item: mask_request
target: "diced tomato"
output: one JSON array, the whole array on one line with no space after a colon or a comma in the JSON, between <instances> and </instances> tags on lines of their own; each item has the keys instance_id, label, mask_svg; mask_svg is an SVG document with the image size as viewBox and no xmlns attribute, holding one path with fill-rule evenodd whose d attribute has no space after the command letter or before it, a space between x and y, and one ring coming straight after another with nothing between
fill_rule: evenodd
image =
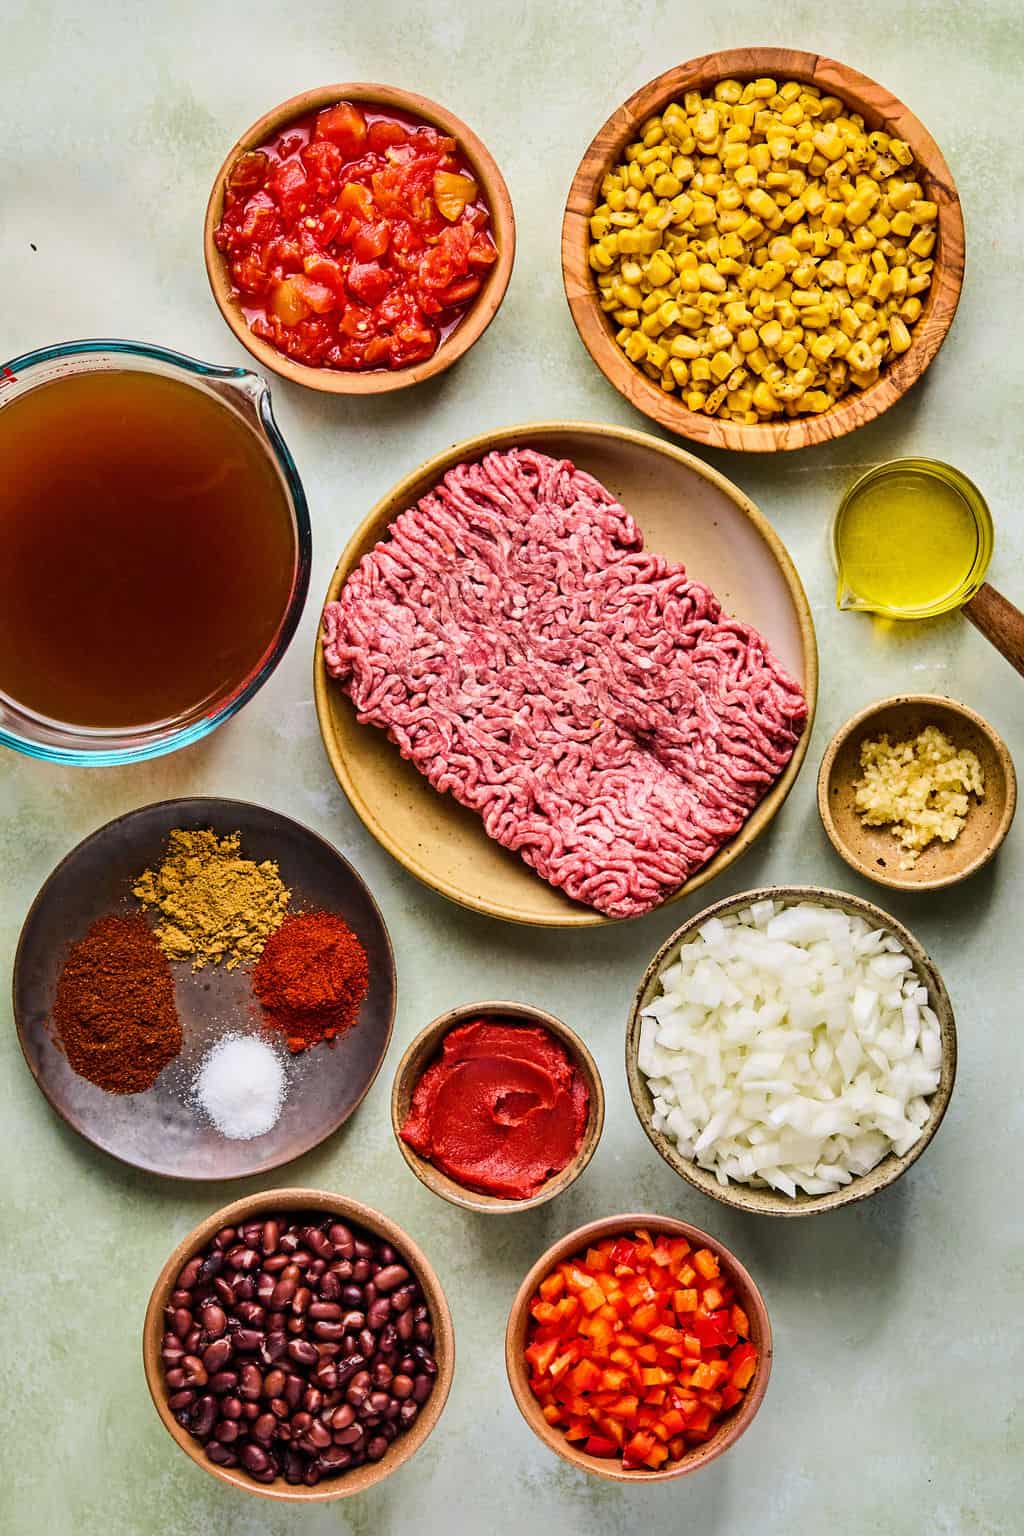
<instances>
[{"instance_id":1,"label":"diced tomato","mask_svg":"<svg viewBox=\"0 0 1024 1536\"><path fill-rule=\"evenodd\" d=\"M367 148L376 153L383 154L389 147L406 143L409 135L403 125L395 121L381 120L370 123L367 133Z\"/></svg>"},{"instance_id":2,"label":"diced tomato","mask_svg":"<svg viewBox=\"0 0 1024 1536\"><path fill-rule=\"evenodd\" d=\"M374 305L378 303L386 296L393 284L393 276L376 262L353 262L348 271L346 278L347 285L351 293L365 304Z\"/></svg>"},{"instance_id":3,"label":"diced tomato","mask_svg":"<svg viewBox=\"0 0 1024 1536\"><path fill-rule=\"evenodd\" d=\"M372 261L384 255L390 242L390 227L385 219L364 224L355 233L352 240L353 251L357 260L361 262Z\"/></svg>"},{"instance_id":4,"label":"diced tomato","mask_svg":"<svg viewBox=\"0 0 1024 1536\"><path fill-rule=\"evenodd\" d=\"M341 150L346 159L353 159L361 153L367 139L367 124L363 113L354 103L342 102L318 114L314 132L316 138L328 139Z\"/></svg>"},{"instance_id":5,"label":"diced tomato","mask_svg":"<svg viewBox=\"0 0 1024 1536\"><path fill-rule=\"evenodd\" d=\"M268 180L266 186L286 219L294 221L305 208L308 200L313 195L304 170L300 164L289 162L280 166Z\"/></svg>"},{"instance_id":6,"label":"diced tomato","mask_svg":"<svg viewBox=\"0 0 1024 1536\"><path fill-rule=\"evenodd\" d=\"M336 307L337 295L334 288L304 275L298 274L289 279L290 285L314 314L324 314Z\"/></svg>"}]
</instances>

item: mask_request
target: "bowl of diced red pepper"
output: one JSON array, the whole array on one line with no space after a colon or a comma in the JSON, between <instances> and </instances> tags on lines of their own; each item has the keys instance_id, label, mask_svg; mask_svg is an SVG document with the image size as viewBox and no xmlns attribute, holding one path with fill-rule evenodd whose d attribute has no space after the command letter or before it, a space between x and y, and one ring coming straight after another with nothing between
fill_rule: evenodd
<instances>
[{"instance_id":1,"label":"bowl of diced red pepper","mask_svg":"<svg viewBox=\"0 0 1024 1536\"><path fill-rule=\"evenodd\" d=\"M763 1300L750 1274L725 1247L700 1230L678 1220L648 1215L622 1215L591 1223L563 1237L535 1263L513 1302L506 1335L506 1365L514 1398L529 1426L557 1455L595 1474L620 1481L662 1481L692 1472L728 1450L749 1426L764 1397L772 1361L771 1327Z\"/></svg>"},{"instance_id":2,"label":"bowl of diced red pepper","mask_svg":"<svg viewBox=\"0 0 1024 1536\"><path fill-rule=\"evenodd\" d=\"M511 203L501 172L477 135L444 108L411 92L374 84L342 84L309 91L277 107L254 124L230 151L216 178L207 208L204 246L208 275L216 302L238 340L267 367L294 382L333 393L378 393L406 387L450 367L484 332L504 297L514 260L515 229Z\"/></svg>"}]
</instances>

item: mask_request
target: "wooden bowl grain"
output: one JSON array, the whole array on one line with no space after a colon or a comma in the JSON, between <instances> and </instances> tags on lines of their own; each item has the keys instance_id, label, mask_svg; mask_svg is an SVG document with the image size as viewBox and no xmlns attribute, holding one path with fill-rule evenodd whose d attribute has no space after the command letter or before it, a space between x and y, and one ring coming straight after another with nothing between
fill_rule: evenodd
<instances>
[{"instance_id":1,"label":"wooden bowl grain","mask_svg":"<svg viewBox=\"0 0 1024 1536\"><path fill-rule=\"evenodd\" d=\"M866 899L814 886L776 886L747 891L718 902L695 915L668 937L649 964L637 990L627 1024L625 1051L627 1079L634 1109L647 1136L661 1157L690 1185L723 1204L754 1214L795 1217L817 1214L860 1201L893 1184L921 1156L940 1126L953 1090L957 1060L957 1041L953 1008L938 970L915 937L898 921ZM652 1127L653 1097L637 1060L642 1011L660 994L660 976L670 959L711 917L724 917L765 898L790 905L807 900L865 918L872 928L881 928L898 938L929 995L929 1004L939 1019L941 1042L940 1082L929 1102L929 1116L920 1139L902 1156L890 1152L875 1168L833 1193L813 1196L799 1191L794 1198L774 1190L735 1183L722 1186L714 1175L681 1154L674 1141Z\"/></svg>"},{"instance_id":2,"label":"wooden bowl grain","mask_svg":"<svg viewBox=\"0 0 1024 1536\"><path fill-rule=\"evenodd\" d=\"M455 1007L428 1024L413 1040L401 1059L393 1083L391 1097L391 1125L404 1160L419 1180L434 1193L456 1205L487 1215L520 1212L547 1203L572 1185L588 1165L600 1139L604 1121L604 1095L601 1077L592 1055L578 1035L558 1018L537 1007L510 1001L488 1001ZM439 1054L445 1036L453 1028L481 1017L492 1021L544 1028L563 1045L588 1085L589 1113L581 1144L572 1160L559 1172L551 1176L535 1194L522 1200L494 1196L468 1188L450 1178L401 1139L401 1129L409 1114L415 1088L424 1071Z\"/></svg>"},{"instance_id":3,"label":"wooden bowl grain","mask_svg":"<svg viewBox=\"0 0 1024 1536\"><path fill-rule=\"evenodd\" d=\"M961 703L941 696L920 694L890 697L874 703L849 719L832 738L821 760L816 795L822 824L834 848L849 866L870 880L895 889L930 891L954 885L974 874L992 859L1009 831L1015 813L1017 797L1016 775L1010 751L987 720ZM953 843L932 842L911 869L899 868L901 847L888 827L867 826L855 809L855 784L860 776L860 748L865 740L887 735L892 742L911 739L929 725L936 725L958 749L968 749L978 757L984 777L985 793L981 801L972 803L961 832Z\"/></svg>"},{"instance_id":4,"label":"wooden bowl grain","mask_svg":"<svg viewBox=\"0 0 1024 1536\"><path fill-rule=\"evenodd\" d=\"M570 310L584 345L608 380L638 409L674 433L710 447L757 452L791 450L837 438L878 417L912 387L935 357L952 323L961 292L965 260L965 234L961 206L951 172L933 138L916 116L883 86L839 61L796 50L754 47L709 54L669 70L639 89L602 126L586 151L573 179L564 214L562 233L563 280ZM939 205L935 269L908 351L884 369L875 385L854 392L822 415L747 425L692 412L630 361L615 342L612 323L601 310L588 260L589 218L598 201L601 181L646 120L691 90L702 89L728 77L746 80L763 76L809 82L838 97L863 116L870 128L883 128L909 143L926 184L927 195Z\"/></svg>"},{"instance_id":5,"label":"wooden bowl grain","mask_svg":"<svg viewBox=\"0 0 1024 1536\"><path fill-rule=\"evenodd\" d=\"M396 87L366 82L347 82L307 90L271 109L245 131L227 155L215 179L205 212L204 255L210 287L221 314L239 341L265 367L292 382L327 393L349 395L379 394L403 389L441 373L462 357L487 329L503 300L512 272L516 242L514 214L506 183L495 160L475 133L448 109L419 94ZM240 153L259 147L292 122L344 100L407 113L426 122L455 139L472 170L491 213L491 231L499 254L471 307L429 360L404 368L361 372L311 367L296 361L252 333L240 306L226 263L213 238L222 214L226 178Z\"/></svg>"},{"instance_id":6,"label":"wooden bowl grain","mask_svg":"<svg viewBox=\"0 0 1024 1536\"><path fill-rule=\"evenodd\" d=\"M725 1245L695 1226L673 1218L641 1213L606 1217L573 1230L553 1245L538 1259L524 1279L513 1301L506 1330L505 1355L507 1376L516 1404L530 1428L550 1450L577 1468L609 1480L631 1484L662 1483L697 1471L730 1449L751 1424L762 1403L768 1384L773 1357L772 1330L763 1297L748 1271ZM599 1458L584 1452L577 1443L568 1441L561 1430L548 1424L531 1389L524 1354L532 1299L541 1281L559 1264L605 1238L627 1234L640 1227L654 1234L662 1233L687 1239L693 1248L707 1247L717 1255L736 1290L739 1303L747 1313L751 1328L751 1340L760 1352L756 1374L737 1409L722 1421L713 1437L703 1445L694 1446L680 1461L666 1463L661 1469L624 1470L620 1459Z\"/></svg>"},{"instance_id":7,"label":"wooden bowl grain","mask_svg":"<svg viewBox=\"0 0 1024 1536\"><path fill-rule=\"evenodd\" d=\"M176 1444L196 1465L231 1488L284 1503L304 1506L367 1492L411 1458L433 1430L445 1406L454 1374L455 1346L451 1315L440 1281L421 1248L398 1225L374 1209L347 1197L327 1190L293 1187L263 1191L240 1199L209 1215L176 1246L162 1269L150 1296L143 1328L143 1362L147 1385L158 1415ZM164 1311L180 1269L224 1227L277 1212L324 1212L361 1227L391 1244L401 1255L423 1291L434 1331L434 1353L438 1369L433 1390L411 1428L392 1443L384 1457L311 1487L291 1485L281 1477L268 1484L257 1483L240 1468L219 1467L206 1458L200 1442L178 1423L168 1407L160 1356Z\"/></svg>"}]
</instances>

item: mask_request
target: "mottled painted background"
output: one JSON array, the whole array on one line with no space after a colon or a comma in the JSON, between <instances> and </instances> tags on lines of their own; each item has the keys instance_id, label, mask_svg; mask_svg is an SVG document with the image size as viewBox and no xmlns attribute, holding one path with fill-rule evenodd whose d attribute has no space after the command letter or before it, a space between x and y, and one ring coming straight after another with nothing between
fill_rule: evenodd
<instances>
[{"instance_id":1,"label":"mottled painted background","mask_svg":"<svg viewBox=\"0 0 1024 1536\"><path fill-rule=\"evenodd\" d=\"M876 895L831 854L814 811L814 768L830 732L870 698L904 689L949 691L989 715L1024 765L1024 687L966 623L955 618L893 632L833 608L825 529L842 490L868 465L910 451L954 460L989 496L998 529L992 580L1023 599L1020 308L1024 28L1019 0L980 3L694 0L502 0L247 3L6 0L0 8L0 354L72 337L107 333L157 340L218 362L246 361L213 308L201 262L201 219L212 175L236 134L270 105L314 83L363 78L403 84L445 101L480 133L506 171L521 237L510 295L486 338L456 370L408 395L349 404L274 385L275 407L305 479L315 527L315 567L306 619L283 666L240 718L202 745L148 767L71 772L5 754L0 765L0 962L5 984L23 913L51 866L79 838L120 811L173 794L220 793L270 802L328 835L364 872L390 923L399 959L399 1013L389 1061L358 1115L338 1137L281 1173L280 1182L324 1183L383 1207L429 1248L452 1302L460 1353L451 1404L424 1452L372 1496L301 1513L228 1493L177 1453L150 1407L141 1371L138 1332L151 1283L171 1246L198 1218L247 1186L184 1187L136 1176L83 1144L51 1114L24 1067L3 998L4 1227L0 1527L19 1536L176 1536L536 1531L777 1536L950 1536L1020 1532L1021 1228L1015 1173L1021 1124L1019 972L1023 825L993 867L960 891L916 900L882 897L936 955L958 1010L962 1066L953 1105L934 1145L897 1189L852 1211L794 1224L741 1218L687 1189L656 1159L630 1109L621 1062L624 1018L638 975L662 937L705 898L606 934L562 937L482 921L422 889L369 840L330 777L309 693L318 601L349 530L393 480L447 443L494 425L558 415L643 426L582 352L562 298L558 249L562 202L579 155L606 114L638 85L672 64L716 48L771 41L831 53L883 81L923 117L948 157L964 199L969 247L966 290L952 334L926 381L881 421L834 445L779 458L715 455L714 462L757 500L789 543L813 603L823 664L819 714L807 767L773 830L714 890L716 896L766 881L814 880ZM763 1412L737 1451L695 1478L643 1493L590 1480L548 1455L521 1422L504 1382L501 1339L508 1305L523 1271L546 1243L579 1221L631 1206L684 1214L735 1246L762 1284L776 1328L776 1364ZM606 1078L609 1121L592 1167L569 1195L534 1215L481 1220L432 1198L407 1172L393 1143L385 1106L401 1048L424 1021L461 1000L505 994L542 1002L585 1033Z\"/></svg>"}]
</instances>

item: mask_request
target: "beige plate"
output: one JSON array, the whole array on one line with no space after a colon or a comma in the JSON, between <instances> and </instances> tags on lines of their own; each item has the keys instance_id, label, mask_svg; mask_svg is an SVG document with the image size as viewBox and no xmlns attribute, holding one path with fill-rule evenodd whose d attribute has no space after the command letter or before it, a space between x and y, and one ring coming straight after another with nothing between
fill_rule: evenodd
<instances>
[{"instance_id":1,"label":"beige plate","mask_svg":"<svg viewBox=\"0 0 1024 1536\"><path fill-rule=\"evenodd\" d=\"M748 1271L724 1245L700 1229L675 1219L648 1214L626 1214L596 1220L562 1237L538 1259L521 1284L511 1308L505 1340L506 1371L516 1404L530 1427L549 1449L576 1467L607 1479L629 1484L660 1483L694 1472L730 1449L750 1425L764 1398L771 1370L773 1350L771 1325L762 1295ZM586 1453L580 1444L568 1441L562 1431L548 1424L531 1389L524 1354L531 1299L540 1283L558 1264L608 1237L628 1234L638 1228L686 1238L694 1249L709 1247L721 1260L722 1268L735 1287L738 1304L746 1311L750 1324L750 1337L760 1353L756 1373L736 1410L726 1415L709 1441L691 1448L680 1460L667 1462L661 1469L624 1470L620 1459L600 1458Z\"/></svg>"},{"instance_id":2,"label":"beige plate","mask_svg":"<svg viewBox=\"0 0 1024 1536\"><path fill-rule=\"evenodd\" d=\"M964 705L937 695L910 695L881 700L852 717L833 737L822 759L818 777L818 807L826 833L838 853L855 870L878 883L898 889L933 890L955 884L973 874L992 858L1009 830L1016 809L1016 774L1008 748L986 720ZM934 842L921 853L913 869L899 869L901 847L889 828L867 826L855 810L854 784L860 774L860 750L863 740L887 735L892 742L911 739L929 724L937 726L958 749L969 749L978 757L984 775L985 795L980 802L971 797L971 806L960 834L953 843Z\"/></svg>"},{"instance_id":3,"label":"beige plate","mask_svg":"<svg viewBox=\"0 0 1024 1536\"><path fill-rule=\"evenodd\" d=\"M163 1267L151 1293L143 1329L143 1362L147 1385L159 1417L179 1448L198 1466L230 1488L286 1503L310 1505L365 1492L395 1471L417 1451L434 1428L445 1406L454 1373L455 1345L451 1315L439 1279L422 1250L396 1223L373 1209L348 1197L324 1190L292 1187L262 1191L242 1198L208 1216L177 1245ZM433 1350L438 1369L434 1387L423 1409L407 1433L396 1439L379 1462L369 1462L311 1487L290 1484L281 1476L270 1484L258 1483L239 1467L220 1467L207 1459L201 1443L178 1423L168 1406L160 1356L165 1310L177 1277L186 1262L226 1226L234 1226L279 1212L297 1213L306 1211L324 1212L361 1227L392 1245L402 1256L422 1290L434 1330Z\"/></svg>"},{"instance_id":4,"label":"beige plate","mask_svg":"<svg viewBox=\"0 0 1024 1536\"><path fill-rule=\"evenodd\" d=\"M753 1213L792 1217L815 1214L862 1200L894 1182L918 1159L938 1129L951 1097L956 1072L957 1044L954 1012L942 979L926 952L906 927L874 904L853 895L811 886L775 886L739 893L699 912L668 937L646 969L634 999L626 1029L626 1072L634 1109L648 1137L664 1160L691 1185L724 1204ZM641 1013L660 993L660 975L682 942L691 938L710 917L722 917L766 898L790 905L806 899L866 919L872 928L883 928L898 938L929 994L929 1004L938 1016L941 1035L940 1083L929 1101L930 1112L921 1137L902 1157L891 1153L873 1169L830 1195L786 1194L736 1183L721 1186L714 1175L681 1155L674 1141L652 1128L653 1099L637 1061Z\"/></svg>"},{"instance_id":5,"label":"beige plate","mask_svg":"<svg viewBox=\"0 0 1024 1536\"><path fill-rule=\"evenodd\" d=\"M456 1205L486 1214L516 1213L546 1203L569 1187L589 1164L600 1138L604 1120L604 1092L597 1064L579 1036L558 1018L538 1008L511 1001L489 1001L455 1007L426 1026L411 1043L402 1058L394 1078L391 1097L391 1123L401 1154L417 1178L435 1193ZM415 1088L424 1071L439 1054L448 1031L478 1018L545 1029L561 1043L588 1085L589 1113L581 1144L567 1166L547 1180L534 1195L524 1199L498 1197L470 1189L447 1176L402 1140L401 1129L407 1119Z\"/></svg>"},{"instance_id":6,"label":"beige plate","mask_svg":"<svg viewBox=\"0 0 1024 1536\"><path fill-rule=\"evenodd\" d=\"M550 422L520 425L484 434L447 449L407 476L379 502L349 542L331 579L326 601L335 599L357 562L384 536L391 521L433 487L450 467L495 449L526 446L565 457L606 484L637 520L648 547L685 564L690 574L712 586L726 610L752 624L767 638L784 666L802 683L809 705L808 725L783 775L731 842L672 897L673 901L715 878L742 854L775 816L792 787L807 751L817 695L817 651L810 607L792 560L769 522L737 487L691 454L638 431L584 423ZM351 703L327 673L318 634L314 664L314 691L322 735L333 770L358 815L378 840L406 869L449 899L491 916L536 926L580 928L613 922L547 885L518 858L487 837L476 814L437 792L377 729L359 726Z\"/></svg>"}]
</instances>

